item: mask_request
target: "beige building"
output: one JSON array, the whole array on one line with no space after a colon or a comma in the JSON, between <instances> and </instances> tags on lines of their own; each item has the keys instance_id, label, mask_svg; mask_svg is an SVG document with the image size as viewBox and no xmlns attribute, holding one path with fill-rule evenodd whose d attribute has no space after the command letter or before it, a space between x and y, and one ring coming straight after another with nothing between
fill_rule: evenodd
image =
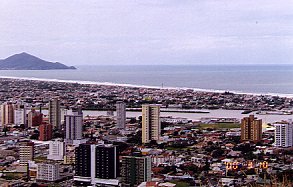
<instances>
[{"instance_id":1,"label":"beige building","mask_svg":"<svg viewBox=\"0 0 293 187\"><path fill-rule=\"evenodd\" d=\"M241 140L244 141L252 141L257 142L261 141L262 137L262 120L260 119L255 118L254 115L250 115L249 117L244 117L241 121Z\"/></svg>"},{"instance_id":2,"label":"beige building","mask_svg":"<svg viewBox=\"0 0 293 187\"><path fill-rule=\"evenodd\" d=\"M14 124L14 107L12 103L6 103L1 105L1 125L12 124Z\"/></svg>"},{"instance_id":3,"label":"beige building","mask_svg":"<svg viewBox=\"0 0 293 187\"><path fill-rule=\"evenodd\" d=\"M27 142L27 143L20 145L19 150L19 154L20 166L27 166L28 162L29 161L33 161L34 157L34 143L32 142Z\"/></svg>"},{"instance_id":4,"label":"beige building","mask_svg":"<svg viewBox=\"0 0 293 187\"><path fill-rule=\"evenodd\" d=\"M160 114L160 106L158 105L142 105L142 143L148 143L152 140L159 140L161 131Z\"/></svg>"}]
</instances>

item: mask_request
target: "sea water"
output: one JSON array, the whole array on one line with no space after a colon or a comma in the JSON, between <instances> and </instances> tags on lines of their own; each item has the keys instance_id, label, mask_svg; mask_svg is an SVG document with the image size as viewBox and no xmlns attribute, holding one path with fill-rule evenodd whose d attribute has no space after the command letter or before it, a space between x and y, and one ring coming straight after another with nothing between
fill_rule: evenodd
<instances>
[{"instance_id":1,"label":"sea water","mask_svg":"<svg viewBox=\"0 0 293 187\"><path fill-rule=\"evenodd\" d=\"M293 95L293 65L194 65L190 66L150 65L116 66L77 66L77 70L0 70L0 77L20 77L29 79L58 80L76 82L87 83L128 85L164 88L170 87L183 88L192 88L196 90L219 91L227 91L239 93L272 94L291 96Z\"/></svg>"}]
</instances>

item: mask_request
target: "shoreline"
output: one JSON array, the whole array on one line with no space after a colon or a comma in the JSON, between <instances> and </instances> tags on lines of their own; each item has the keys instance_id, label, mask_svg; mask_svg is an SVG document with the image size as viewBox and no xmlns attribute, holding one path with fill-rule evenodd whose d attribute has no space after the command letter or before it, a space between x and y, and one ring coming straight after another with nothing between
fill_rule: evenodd
<instances>
[{"instance_id":1,"label":"shoreline","mask_svg":"<svg viewBox=\"0 0 293 187\"><path fill-rule=\"evenodd\" d=\"M288 98L293 98L293 94L273 93L267 92L269 93L255 93L238 91L232 90L204 89L199 88L179 87L167 87L153 86L143 85L129 84L106 82L91 81L73 80L52 79L43 78L29 77L22 77L4 76L0 76L1 79L25 80L38 81L50 82L67 83L75 83L87 85L91 85L112 86L126 87L135 88L141 88L152 89L173 90L193 90L194 92L198 92L219 93L223 93L228 92L232 94L244 95L261 96L261 95L268 96L276 96Z\"/></svg>"}]
</instances>

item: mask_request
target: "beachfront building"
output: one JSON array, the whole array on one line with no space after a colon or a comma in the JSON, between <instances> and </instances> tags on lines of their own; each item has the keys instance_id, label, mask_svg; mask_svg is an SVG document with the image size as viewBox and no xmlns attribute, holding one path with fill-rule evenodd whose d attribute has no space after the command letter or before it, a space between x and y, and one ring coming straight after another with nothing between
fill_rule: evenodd
<instances>
[{"instance_id":1,"label":"beachfront building","mask_svg":"<svg viewBox=\"0 0 293 187\"><path fill-rule=\"evenodd\" d=\"M276 123L274 124L275 128L275 141L274 145L277 147L292 147L293 145L293 124L291 120L288 122Z\"/></svg>"},{"instance_id":2,"label":"beachfront building","mask_svg":"<svg viewBox=\"0 0 293 187\"><path fill-rule=\"evenodd\" d=\"M152 140L156 140L155 141L159 140L161 131L160 114L160 105L142 105L142 143L148 143Z\"/></svg>"},{"instance_id":3,"label":"beachfront building","mask_svg":"<svg viewBox=\"0 0 293 187\"><path fill-rule=\"evenodd\" d=\"M126 106L124 102L120 101L119 100L116 104L117 121L117 128L122 129L126 128L125 127L126 117Z\"/></svg>"},{"instance_id":4,"label":"beachfront building","mask_svg":"<svg viewBox=\"0 0 293 187\"><path fill-rule=\"evenodd\" d=\"M54 128L60 129L61 127L61 117L60 100L56 98L54 99L49 101L48 112L49 123L53 125Z\"/></svg>"},{"instance_id":5,"label":"beachfront building","mask_svg":"<svg viewBox=\"0 0 293 187\"><path fill-rule=\"evenodd\" d=\"M258 142L262 140L262 120L260 119L255 118L254 115L250 115L249 117L244 117L241 121L241 140L244 141L249 141Z\"/></svg>"}]
</instances>

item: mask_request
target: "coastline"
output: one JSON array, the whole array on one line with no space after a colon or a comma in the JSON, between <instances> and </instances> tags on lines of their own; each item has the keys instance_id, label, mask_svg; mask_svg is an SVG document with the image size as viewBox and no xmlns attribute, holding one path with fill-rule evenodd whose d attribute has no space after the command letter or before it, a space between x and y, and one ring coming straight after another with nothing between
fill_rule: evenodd
<instances>
[{"instance_id":1,"label":"coastline","mask_svg":"<svg viewBox=\"0 0 293 187\"><path fill-rule=\"evenodd\" d=\"M125 84L109 82L88 81L74 80L51 79L42 78L30 77L24 77L4 76L0 76L1 79L5 79L24 80L40 81L49 82L70 83L74 83L90 85L94 85L115 86L125 87L138 88L155 89L174 90L192 90L196 92L220 93L228 92L230 93L242 95L247 95L258 96L262 95L269 96L276 96L289 98L293 98L293 94L273 93L267 92L269 93L257 93L245 92L232 90L228 90L208 89L195 88L183 87L169 87L151 86L145 85L129 84L125 83Z\"/></svg>"}]
</instances>

